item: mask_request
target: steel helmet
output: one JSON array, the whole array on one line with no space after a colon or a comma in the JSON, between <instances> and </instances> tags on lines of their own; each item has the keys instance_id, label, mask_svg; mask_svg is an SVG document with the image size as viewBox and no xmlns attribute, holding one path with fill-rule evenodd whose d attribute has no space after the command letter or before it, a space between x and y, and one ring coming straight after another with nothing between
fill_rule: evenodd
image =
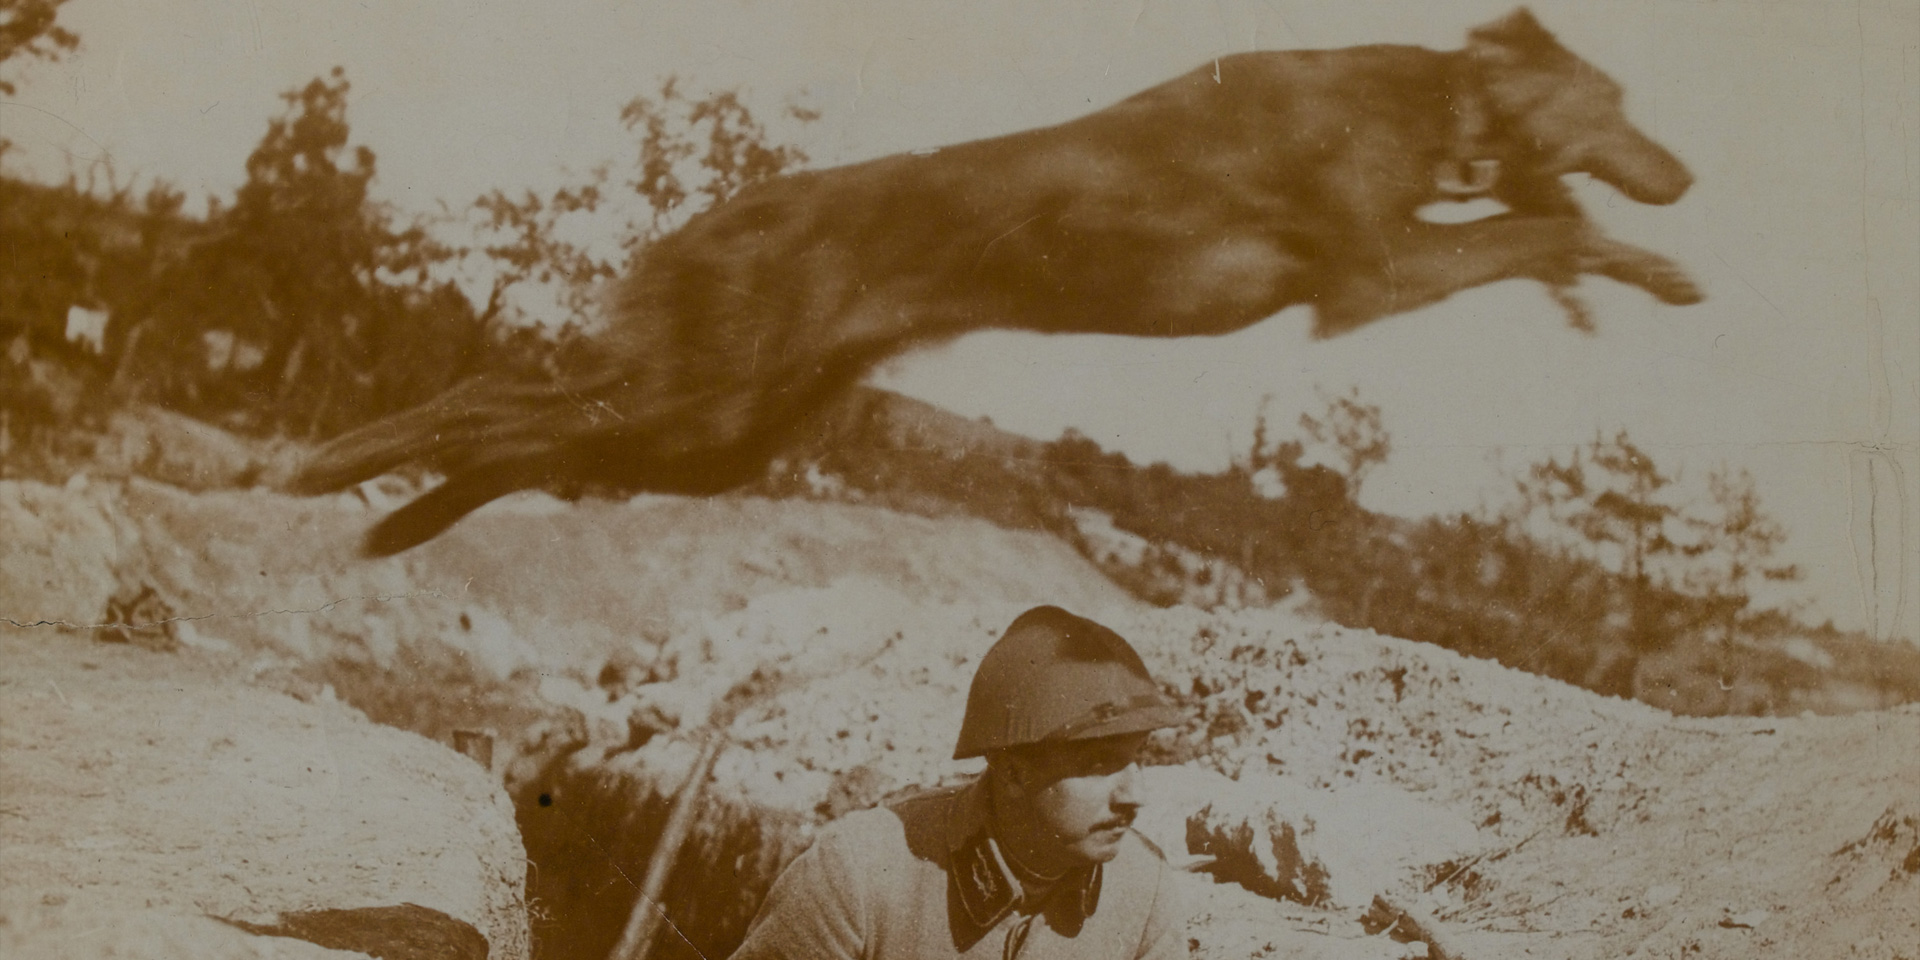
<instances>
[{"instance_id":1,"label":"steel helmet","mask_svg":"<svg viewBox=\"0 0 1920 960\"><path fill-rule=\"evenodd\" d=\"M1091 739L1179 725L1186 716L1164 695L1133 648L1113 630L1054 606L1039 606L1019 615L984 656L972 681L954 758L959 759L981 756L995 750L1048 741Z\"/></svg>"}]
</instances>

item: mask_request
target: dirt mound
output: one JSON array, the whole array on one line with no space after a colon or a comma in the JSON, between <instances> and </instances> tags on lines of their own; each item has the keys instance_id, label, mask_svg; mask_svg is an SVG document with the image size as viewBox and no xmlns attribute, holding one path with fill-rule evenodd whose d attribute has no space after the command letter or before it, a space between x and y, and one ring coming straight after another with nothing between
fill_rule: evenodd
<instances>
[{"instance_id":1,"label":"dirt mound","mask_svg":"<svg viewBox=\"0 0 1920 960\"><path fill-rule=\"evenodd\" d=\"M755 595L851 577L881 581L919 600L950 601L981 596L1108 606L1130 602L1087 563L1058 541L966 519L934 520L845 505L777 503L759 499L591 501L568 505L544 496L525 496L484 510L443 537L396 560L365 561L354 554L358 538L386 506L379 491L303 500L249 490L193 494L140 480L54 486L0 481L0 518L10 535L0 546L0 609L15 622L97 623L114 590L150 585L177 618L186 644L290 655L307 662L336 654L391 667L403 645L444 646L495 678L523 669L563 670L667 637L681 620L743 607Z\"/></svg>"},{"instance_id":2,"label":"dirt mound","mask_svg":"<svg viewBox=\"0 0 1920 960\"><path fill-rule=\"evenodd\" d=\"M262 921L286 910L419 903L470 923L490 941L493 958L527 956L523 852L504 795L475 763L411 734L375 726L337 702L307 704L234 682L226 671L186 658L40 630L0 636L0 716L0 857L7 865L0 906L0 952L17 957L135 955L153 957L306 957L319 951L256 939L204 918L208 914Z\"/></svg>"},{"instance_id":3,"label":"dirt mound","mask_svg":"<svg viewBox=\"0 0 1920 960\"><path fill-rule=\"evenodd\" d=\"M1199 718L1186 736L1205 745L1202 762L1242 779L1279 772L1331 790L1345 783L1386 784L1469 819L1479 829L1479 850L1407 872L1386 894L1429 906L1464 955L1665 956L1840 955L1866 937L1920 944L1920 898L1911 879L1889 874L1851 909L1840 909L1826 888L1832 853L1857 837L1892 837L1874 864L1900 859L1899 818L1888 806L1920 794L1920 765L1898 759L1920 748L1920 712L1912 709L1835 718L1684 720L1422 645L1256 615L1197 618L1169 612L1143 618L1156 669L1199 695Z\"/></svg>"},{"instance_id":4,"label":"dirt mound","mask_svg":"<svg viewBox=\"0 0 1920 960\"><path fill-rule=\"evenodd\" d=\"M84 481L63 488L31 483L0 482L0 529L7 533L0 541L0 613L0 626L77 625L98 623L119 582L115 567L121 547L113 517L96 498L86 495Z\"/></svg>"},{"instance_id":5,"label":"dirt mound","mask_svg":"<svg viewBox=\"0 0 1920 960\"><path fill-rule=\"evenodd\" d=\"M1154 744L1162 759L1184 765L1160 780L1165 817L1216 828L1214 845L1168 841L1195 853L1222 854L1219 838L1240 828L1263 833L1265 893L1303 901L1324 939L1365 941L1364 956L1389 948L1368 933L1364 907L1378 894L1420 910L1464 956L1608 956L1632 950L1729 958L1898 931L1920 936L1920 905L1903 875L1873 888L1850 913L1833 911L1825 890L1834 852L1858 837L1891 836L1875 870L1904 857L1904 819L1875 827L1897 798L1920 794L1920 767L1860 761L1920 751L1920 711L1790 720L1686 720L1426 646L1331 627L1274 611L1223 615L1173 610L1095 612L1135 641L1161 677L1194 708L1194 722ZM920 604L870 583L769 598L674 638L663 648L674 668L629 690L608 690L598 734L552 783L541 843L585 823L612 870L643 870L668 792L683 779L696 751L686 732L703 724L726 691L758 677L765 693L731 723L691 862L675 877L697 950L724 953L775 869L806 843L813 824L913 785L943 781L967 770L947 760L972 667L1014 611L982 605ZM1295 908L1201 884L1195 895L1217 921L1192 931L1202 956L1244 956L1264 946L1241 938L1266 927L1220 918ZM615 924L627 905L617 895L591 907L556 889L547 894L584 927ZM654 732L637 747L624 717L649 716ZM618 827L611 811L651 811Z\"/></svg>"},{"instance_id":6,"label":"dirt mound","mask_svg":"<svg viewBox=\"0 0 1920 960\"><path fill-rule=\"evenodd\" d=\"M1218 860L1187 880L1200 917L1190 932L1198 956L1402 957L1418 953L1382 924L1377 895L1457 956L1901 956L1920 940L1912 798L1920 794L1920 709L1831 718L1686 720L1434 648L1335 627L1284 611L1142 610L1060 543L967 520L906 517L863 507L741 499L572 504L534 497L496 504L422 549L382 562L354 559L351 546L387 496L380 489L310 501L237 491L196 495L137 481L72 489L0 483L0 518L24 533L0 546L0 598L15 621L175 620L156 638L132 625L127 640L224 652L264 679L296 670L310 696L335 690L373 715L439 737L450 723L495 725L529 855L546 956L605 955L626 919L676 789L708 741L726 740L664 905L683 939L658 957L724 956L776 873L827 819L903 791L963 777L978 767L949 760L968 681L979 657L1020 609L1049 601L1108 623L1133 641L1194 720L1152 741L1161 813L1152 829L1177 858Z\"/></svg>"},{"instance_id":7,"label":"dirt mound","mask_svg":"<svg viewBox=\"0 0 1920 960\"><path fill-rule=\"evenodd\" d=\"M86 643L86 633L119 637L158 650L197 650L238 664L234 685L258 680L314 698L341 691L379 717L437 737L468 720L507 728L497 768L522 771L574 746L586 717L612 718L616 740L629 740L629 716L610 713L598 676L677 676L683 659L691 673L677 702L660 704L668 726L698 725L706 679L753 671L775 634L829 654L851 634L824 638L788 626L821 619L810 603L863 605L882 593L902 603L866 613L869 622L914 623L916 604L999 596L1008 610L1055 598L1087 607L1131 606L1132 601L1058 541L965 519L934 520L845 505L800 505L751 499L701 501L661 498L568 505L540 496L495 504L435 543L398 559L370 562L354 556L355 541L393 493L373 484L356 494L304 500L238 490L196 494L145 481L77 481L64 487L0 482L0 613L21 627L14 633L54 644ZM637 810L620 810L613 823L635 819ZM138 743L122 752L151 753Z\"/></svg>"}]
</instances>

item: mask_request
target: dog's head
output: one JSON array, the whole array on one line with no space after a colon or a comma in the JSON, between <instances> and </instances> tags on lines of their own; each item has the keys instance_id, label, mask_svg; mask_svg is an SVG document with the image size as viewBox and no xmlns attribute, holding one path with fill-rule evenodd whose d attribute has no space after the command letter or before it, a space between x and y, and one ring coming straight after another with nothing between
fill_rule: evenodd
<instances>
[{"instance_id":1,"label":"dog's head","mask_svg":"<svg viewBox=\"0 0 1920 960\"><path fill-rule=\"evenodd\" d=\"M1519 149L1531 155L1531 167L1549 176L1582 171L1608 183L1636 201L1664 205L1678 200L1692 184L1692 175L1674 155L1637 129L1624 117L1621 88L1602 72L1563 47L1524 7L1501 19L1472 30L1465 52L1479 77L1496 130Z\"/></svg>"}]
</instances>

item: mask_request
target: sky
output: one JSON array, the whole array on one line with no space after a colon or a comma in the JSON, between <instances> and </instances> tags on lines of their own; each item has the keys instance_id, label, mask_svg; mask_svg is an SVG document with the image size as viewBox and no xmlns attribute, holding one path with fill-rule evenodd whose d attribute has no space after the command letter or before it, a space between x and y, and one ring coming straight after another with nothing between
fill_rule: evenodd
<instances>
[{"instance_id":1,"label":"sky","mask_svg":"<svg viewBox=\"0 0 1920 960\"><path fill-rule=\"evenodd\" d=\"M1718 465L1749 469L1807 578L1776 598L1801 601L1808 617L1885 636L1920 638L1920 5L1812 0L1590 0L1530 5L1563 43L1623 84L1629 118L1689 164L1697 184L1677 205L1645 208L1590 180L1573 186L1608 234L1674 257L1708 290L1705 304L1667 308L1639 291L1594 278L1582 285L1599 330L1573 331L1539 285L1516 281L1480 288L1330 341L1310 341L1304 307L1232 336L1159 340L982 333L900 359L873 381L1044 439L1071 427L1138 460L1212 471L1245 451L1262 405L1281 428L1321 406L1317 392L1354 389L1381 409L1395 452L1361 492L1365 506L1409 517L1476 509L1508 498L1507 473L1621 428L1693 490ZM628 150L617 109L673 73L695 91L739 88L765 118L795 101L822 114L813 125L772 124L823 167L1064 121L1232 52L1389 42L1457 49L1470 28L1511 10L1500 2L974 0L965 4L919 0L550 0L541 4L450 0L381 4L336 0L71 0L61 17L84 46L58 64L7 65L20 92L0 105L0 136L15 142L7 168L41 177L164 178L194 196L231 194L282 93L340 64L353 84L349 116L356 138L380 156L376 195L407 211L463 206L488 189L550 188Z\"/></svg>"}]
</instances>

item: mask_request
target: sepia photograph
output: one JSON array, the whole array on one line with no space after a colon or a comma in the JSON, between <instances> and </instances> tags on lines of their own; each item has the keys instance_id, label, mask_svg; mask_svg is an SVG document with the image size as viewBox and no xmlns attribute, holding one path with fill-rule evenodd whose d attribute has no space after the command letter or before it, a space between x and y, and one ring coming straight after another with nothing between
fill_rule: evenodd
<instances>
[{"instance_id":1,"label":"sepia photograph","mask_svg":"<svg viewBox=\"0 0 1920 960\"><path fill-rule=\"evenodd\" d=\"M975 0L415 0L0 0L0 956L22 960L1056 960L1573 960L1920 959L1920 8L1901 0Z\"/></svg>"}]
</instances>

